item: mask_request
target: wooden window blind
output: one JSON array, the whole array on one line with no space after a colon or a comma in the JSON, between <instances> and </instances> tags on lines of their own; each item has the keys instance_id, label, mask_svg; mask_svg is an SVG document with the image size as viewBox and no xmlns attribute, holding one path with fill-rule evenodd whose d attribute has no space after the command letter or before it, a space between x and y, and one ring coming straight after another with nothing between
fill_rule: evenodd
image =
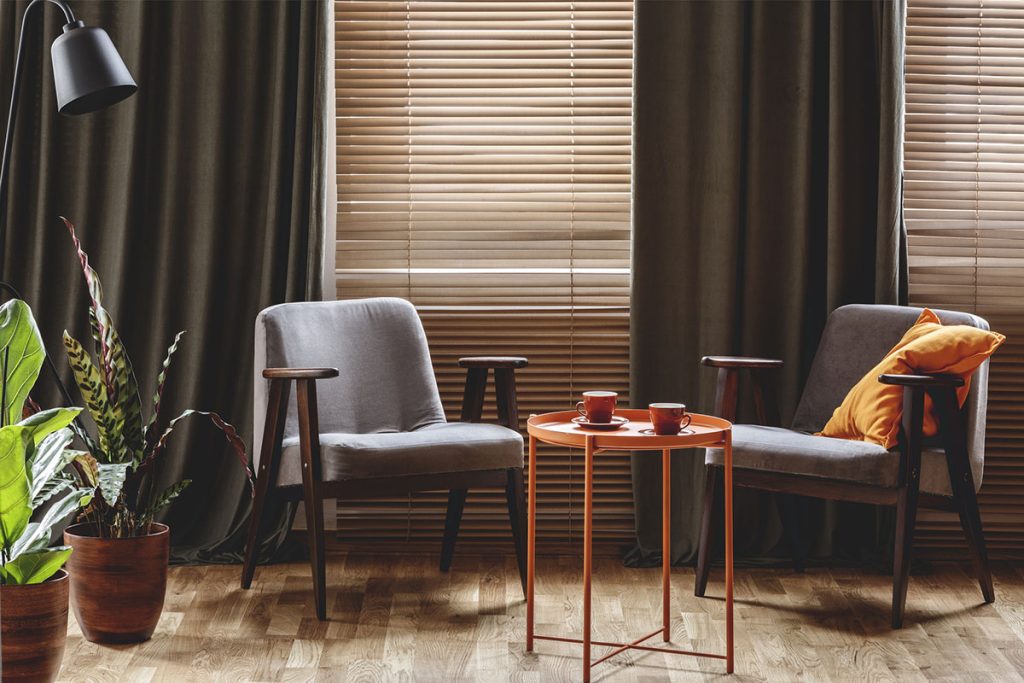
<instances>
[{"instance_id":1,"label":"wooden window blind","mask_svg":"<svg viewBox=\"0 0 1024 683\"><path fill-rule=\"evenodd\" d=\"M449 420L457 419L465 376L455 362L460 355L526 355L531 366L517 373L521 421L533 413L570 408L584 389L601 388L619 391L623 405L628 405L628 305L629 301L632 2L619 0L511 1L345 0L335 4L338 211L336 265L338 299L398 295L417 305L426 330L441 393ZM341 539L434 540L442 533L446 494L426 493L399 500L339 501L338 526ZM541 542L577 539L582 531L582 454L544 447L538 474L538 531ZM598 538L625 541L633 532L629 463L626 454L601 455L596 468L595 531ZM460 537L505 541L510 536L503 491L470 492ZM486 403L493 419L493 386Z\"/></svg>"},{"instance_id":2,"label":"wooden window blind","mask_svg":"<svg viewBox=\"0 0 1024 683\"><path fill-rule=\"evenodd\" d=\"M980 500L990 553L1021 556L1024 545L1024 245L1024 4L1017 0L909 0L906 66L905 210L910 256L910 301L915 304L976 312L1009 337L992 362L985 471ZM922 511L918 525L918 544L937 554L954 555L965 545L955 516Z\"/></svg>"}]
</instances>

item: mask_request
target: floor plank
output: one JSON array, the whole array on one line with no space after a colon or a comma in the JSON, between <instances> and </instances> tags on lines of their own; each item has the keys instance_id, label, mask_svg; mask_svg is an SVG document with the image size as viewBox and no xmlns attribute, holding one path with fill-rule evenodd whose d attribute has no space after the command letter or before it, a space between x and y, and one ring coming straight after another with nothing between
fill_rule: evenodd
<instances>
[{"instance_id":1,"label":"floor plank","mask_svg":"<svg viewBox=\"0 0 1024 683\"><path fill-rule=\"evenodd\" d=\"M153 640L140 645L108 647L87 643L72 617L61 682L306 681L540 682L582 680L578 646L539 641L534 653L524 652L525 607L513 558L467 553L458 556L449 574L439 573L433 555L353 551L332 556L328 568L329 623L314 619L308 564L260 566L250 591L238 589L239 566L172 567L164 612ZM813 569L802 575L779 569L739 569L736 584L736 676L728 678L721 661L638 652L625 652L594 669L594 680L636 683L691 681L1024 681L1024 572L1011 565L997 566L994 575L998 602L984 606L977 585L963 566L937 563L925 574L911 577L905 629L889 630L890 577L852 569ZM625 640L653 630L660 622L660 570L626 570L615 558L596 558L594 588L594 639ZM722 651L724 627L721 572L713 572L706 599L692 596L693 570L681 567L672 573L674 620L672 644L681 649ZM538 633L577 633L583 621L579 601L580 563L576 557L562 556L538 558Z\"/></svg>"}]
</instances>

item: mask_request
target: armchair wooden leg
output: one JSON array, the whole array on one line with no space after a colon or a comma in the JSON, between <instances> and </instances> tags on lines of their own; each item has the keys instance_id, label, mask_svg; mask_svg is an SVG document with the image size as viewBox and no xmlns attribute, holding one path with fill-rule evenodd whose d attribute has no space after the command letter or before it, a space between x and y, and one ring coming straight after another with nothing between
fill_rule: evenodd
<instances>
[{"instance_id":1,"label":"armchair wooden leg","mask_svg":"<svg viewBox=\"0 0 1024 683\"><path fill-rule=\"evenodd\" d=\"M260 532L270 496L270 489L275 485L278 473L281 453L280 447L285 423L285 413L290 387L290 380L276 380L271 382L269 394L260 463L257 475L256 488L251 512L241 580L241 588L246 589L250 588L255 570Z\"/></svg>"},{"instance_id":2,"label":"armchair wooden leg","mask_svg":"<svg viewBox=\"0 0 1024 683\"><path fill-rule=\"evenodd\" d=\"M509 468L508 473L508 483L506 489L508 511L521 583L525 596L527 576L526 529L527 524L526 511L526 505L523 480L523 468Z\"/></svg>"},{"instance_id":3,"label":"armchair wooden leg","mask_svg":"<svg viewBox=\"0 0 1024 683\"><path fill-rule=\"evenodd\" d=\"M712 535L715 514L719 506L718 499L721 494L722 484L722 468L715 466L707 466L706 471L706 484L699 542L698 558L695 573L695 582L694 595L700 597L704 596L710 571Z\"/></svg>"},{"instance_id":4,"label":"armchair wooden leg","mask_svg":"<svg viewBox=\"0 0 1024 683\"><path fill-rule=\"evenodd\" d=\"M300 448L304 494L304 504L307 522L307 532L314 591L316 613L319 620L326 621L326 582L324 522L323 517L322 476L320 464L320 446L315 384L313 380L298 380L297 388Z\"/></svg>"},{"instance_id":5,"label":"armchair wooden leg","mask_svg":"<svg viewBox=\"0 0 1024 683\"><path fill-rule=\"evenodd\" d=\"M976 575L986 603L991 603L995 601L994 591L978 504L973 485L965 485L962 481L960 486L954 486L954 500L971 553Z\"/></svg>"},{"instance_id":6,"label":"armchair wooden leg","mask_svg":"<svg viewBox=\"0 0 1024 683\"><path fill-rule=\"evenodd\" d=\"M790 550L793 562L794 570L799 573L803 573L805 569L805 554L800 529L800 515L799 511L800 499L796 494L776 493L776 499L785 538Z\"/></svg>"},{"instance_id":7,"label":"armchair wooden leg","mask_svg":"<svg viewBox=\"0 0 1024 683\"><path fill-rule=\"evenodd\" d=\"M456 540L467 495L467 489L452 489L449 493L440 562L440 570L446 573L450 568L453 557Z\"/></svg>"},{"instance_id":8,"label":"armchair wooden leg","mask_svg":"<svg viewBox=\"0 0 1024 683\"><path fill-rule=\"evenodd\" d=\"M942 417L945 454L953 499L971 554L976 576L978 580L986 603L994 602L994 592L973 475L970 465L964 419L953 390L932 393L932 398Z\"/></svg>"},{"instance_id":9,"label":"armchair wooden leg","mask_svg":"<svg viewBox=\"0 0 1024 683\"><path fill-rule=\"evenodd\" d=\"M910 560L918 503L918 486L908 486L900 490L897 505L897 514L894 556L894 578L892 608L892 628L897 629L902 628L909 578Z\"/></svg>"}]
</instances>

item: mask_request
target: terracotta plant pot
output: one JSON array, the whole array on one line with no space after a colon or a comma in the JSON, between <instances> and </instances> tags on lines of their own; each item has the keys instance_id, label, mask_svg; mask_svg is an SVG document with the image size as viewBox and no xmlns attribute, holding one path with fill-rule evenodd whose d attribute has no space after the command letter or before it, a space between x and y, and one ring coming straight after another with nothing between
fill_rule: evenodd
<instances>
[{"instance_id":1,"label":"terracotta plant pot","mask_svg":"<svg viewBox=\"0 0 1024 683\"><path fill-rule=\"evenodd\" d=\"M64 651L67 631L69 583L67 571L59 570L51 579L40 584L20 586L21 585L0 586L0 668L3 682L14 681L54 681L59 672Z\"/></svg>"},{"instance_id":2,"label":"terracotta plant pot","mask_svg":"<svg viewBox=\"0 0 1024 683\"><path fill-rule=\"evenodd\" d=\"M98 538L93 524L79 524L69 527L64 533L65 543L74 549L66 566L70 577L70 600L77 620L86 639L95 643L133 643L148 640L154 631L162 611L166 588L169 553L169 529L166 525L155 523L149 526L149 535L118 539Z\"/></svg>"}]
</instances>

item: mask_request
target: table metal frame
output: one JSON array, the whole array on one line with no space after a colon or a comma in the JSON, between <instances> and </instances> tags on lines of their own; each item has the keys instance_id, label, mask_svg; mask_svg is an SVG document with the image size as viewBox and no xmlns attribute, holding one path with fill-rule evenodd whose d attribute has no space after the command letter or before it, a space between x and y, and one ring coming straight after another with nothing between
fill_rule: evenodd
<instances>
[{"instance_id":1,"label":"table metal frame","mask_svg":"<svg viewBox=\"0 0 1024 683\"><path fill-rule=\"evenodd\" d=\"M681 434L677 436L638 436L634 430L624 437L613 431L601 432L579 429L577 434L545 430L543 425L555 423L560 418L567 420L575 411L532 416L528 422L529 446L527 568L527 607L526 650L533 653L536 640L576 643L583 645L583 681L589 683L593 667L628 649L721 659L725 661L727 674L734 671L733 596L733 482L731 425L726 420L694 414L694 424L701 425L701 419L719 427L699 434ZM660 628L629 642L615 642L592 640L591 614L593 525L593 478L594 456L602 450L662 450L662 623ZM726 652L722 654L650 646L643 643L659 635L668 643L671 639L670 574L671 568L671 450L719 446L724 453ZM582 444L585 455L583 566L583 635L579 638L539 634L535 632L535 580L537 465L537 441L577 448ZM616 412L634 421L647 415L646 411L627 410ZM609 647L613 649L596 659L592 659L591 646Z\"/></svg>"}]
</instances>

